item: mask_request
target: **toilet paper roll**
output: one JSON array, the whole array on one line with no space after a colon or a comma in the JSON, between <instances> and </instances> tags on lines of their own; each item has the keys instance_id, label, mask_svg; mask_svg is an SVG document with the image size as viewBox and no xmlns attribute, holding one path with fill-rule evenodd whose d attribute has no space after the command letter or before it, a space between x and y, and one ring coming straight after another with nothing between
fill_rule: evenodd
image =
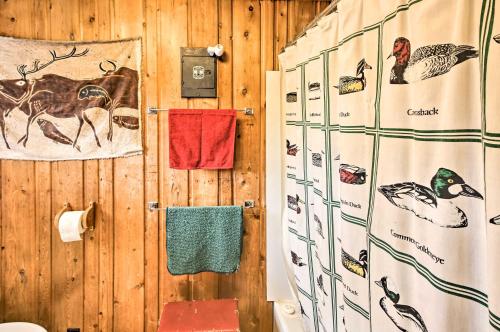
<instances>
[{"instance_id":1,"label":"toilet paper roll","mask_svg":"<svg viewBox=\"0 0 500 332\"><path fill-rule=\"evenodd\" d=\"M69 242L78 241L82 240L81 234L85 231L81 224L81 217L85 211L67 211L69 212L64 212L61 216L59 220L58 228L62 242Z\"/></svg>"}]
</instances>

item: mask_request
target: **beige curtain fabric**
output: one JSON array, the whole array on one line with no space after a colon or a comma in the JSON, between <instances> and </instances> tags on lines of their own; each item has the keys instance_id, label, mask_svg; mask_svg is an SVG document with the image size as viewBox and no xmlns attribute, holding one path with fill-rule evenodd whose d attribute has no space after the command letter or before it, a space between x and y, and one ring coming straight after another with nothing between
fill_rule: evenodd
<instances>
[{"instance_id":1,"label":"beige curtain fabric","mask_svg":"<svg viewBox=\"0 0 500 332\"><path fill-rule=\"evenodd\" d=\"M497 257L500 250L500 120L497 113L500 101L495 92L500 74L500 24L495 18L495 0L378 0L374 1L342 0L336 12L320 20L318 24L280 56L284 88L282 99L286 146L286 199L292 260L305 325L311 331L500 331L500 262Z\"/></svg>"},{"instance_id":2,"label":"beige curtain fabric","mask_svg":"<svg viewBox=\"0 0 500 332\"><path fill-rule=\"evenodd\" d=\"M106 158L128 156L142 153L140 98L139 90L140 86L141 43L139 39L108 42L62 42L27 40L0 37L0 46L0 159L52 160L72 160Z\"/></svg>"}]
</instances>

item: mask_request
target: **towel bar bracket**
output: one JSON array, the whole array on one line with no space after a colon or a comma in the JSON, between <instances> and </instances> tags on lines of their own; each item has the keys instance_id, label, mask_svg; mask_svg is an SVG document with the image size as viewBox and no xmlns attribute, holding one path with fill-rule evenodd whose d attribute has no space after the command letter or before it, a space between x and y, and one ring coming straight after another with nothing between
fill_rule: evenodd
<instances>
[{"instance_id":1,"label":"towel bar bracket","mask_svg":"<svg viewBox=\"0 0 500 332\"><path fill-rule=\"evenodd\" d=\"M244 203L244 208L253 208L255 207L255 203L254 200L245 200Z\"/></svg>"},{"instance_id":2,"label":"towel bar bracket","mask_svg":"<svg viewBox=\"0 0 500 332\"><path fill-rule=\"evenodd\" d=\"M151 202L147 202L147 206L149 211L152 212L156 210L162 210L162 208L161 208L159 207L159 203L154 201L149 201ZM163 210L164 209L166 208L163 208Z\"/></svg>"},{"instance_id":3,"label":"towel bar bracket","mask_svg":"<svg viewBox=\"0 0 500 332\"><path fill-rule=\"evenodd\" d=\"M158 114L159 111L167 111L170 109L166 109L158 108L154 106L150 106L148 107L147 108L147 114L152 115ZM245 108L240 110L236 110L242 112L246 115L254 115L254 109L250 107Z\"/></svg>"},{"instance_id":4,"label":"towel bar bracket","mask_svg":"<svg viewBox=\"0 0 500 332\"><path fill-rule=\"evenodd\" d=\"M166 208L162 208L159 206L159 202L153 201L149 201L151 202L147 202L147 207L150 212L161 210L166 210ZM255 206L255 204L254 200L245 200L244 203L243 207L246 208L254 208Z\"/></svg>"}]
</instances>

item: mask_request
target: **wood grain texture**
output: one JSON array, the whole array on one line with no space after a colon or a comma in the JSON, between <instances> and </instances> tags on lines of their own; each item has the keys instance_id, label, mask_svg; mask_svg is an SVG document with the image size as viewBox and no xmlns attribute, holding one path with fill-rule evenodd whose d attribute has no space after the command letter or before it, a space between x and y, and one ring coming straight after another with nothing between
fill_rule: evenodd
<instances>
[{"instance_id":1,"label":"wood grain texture","mask_svg":"<svg viewBox=\"0 0 500 332\"><path fill-rule=\"evenodd\" d=\"M65 331L70 327L79 327L83 331L155 331L164 302L198 299L239 298L241 331L272 331L272 305L266 301L264 173L265 169L265 121L265 71L278 68L277 55L288 40L292 39L329 1L315 0L67 0L0 0L0 34L28 38L68 40L104 40L142 36L143 50L141 91L145 155L111 160L54 162L0 161L0 322L22 320L36 322L51 331ZM144 208L147 201L159 201L162 206L241 205L246 200L254 200L257 206L244 212L243 252L239 271L233 274L202 273L194 276L171 276L167 270L165 213L151 213ZM170 170L168 160L168 112L151 117L144 114L147 106L167 108L254 108L256 114L251 117L238 113L235 166L233 170L207 171ZM186 99L180 97L180 47L204 47L222 43L226 53L218 63L218 99ZM85 234L84 242L62 243L51 222L55 214L67 201L76 209L84 209L91 200L97 201L96 230Z\"/></svg>"},{"instance_id":2,"label":"wood grain texture","mask_svg":"<svg viewBox=\"0 0 500 332\"><path fill-rule=\"evenodd\" d=\"M218 8L217 0L190 0L188 3L188 47L204 47L217 44L218 40L218 26L213 23L218 21ZM218 170L196 170L190 172L190 206L211 206L218 205ZM201 300L213 299L218 297L218 274L207 272L203 272L196 275L190 276L190 299ZM218 100L215 98L196 98L189 101L189 108L198 109L214 109L218 108Z\"/></svg>"},{"instance_id":3,"label":"wood grain texture","mask_svg":"<svg viewBox=\"0 0 500 332\"><path fill-rule=\"evenodd\" d=\"M144 331L155 331L157 327L159 306L159 274L159 241L159 214L151 213L145 211L145 222L144 246ZM143 2L145 22L143 29L143 40L144 54L143 69L145 74L143 78L143 95L147 105L158 105L158 94L157 87L158 73L157 69L158 63L157 56L158 38L158 23L159 1L155 0L147 0ZM145 181L144 192L146 201L159 201L158 172L159 163L158 158L158 117L146 117L144 123L144 147L147 152L144 156L144 177Z\"/></svg>"}]
</instances>

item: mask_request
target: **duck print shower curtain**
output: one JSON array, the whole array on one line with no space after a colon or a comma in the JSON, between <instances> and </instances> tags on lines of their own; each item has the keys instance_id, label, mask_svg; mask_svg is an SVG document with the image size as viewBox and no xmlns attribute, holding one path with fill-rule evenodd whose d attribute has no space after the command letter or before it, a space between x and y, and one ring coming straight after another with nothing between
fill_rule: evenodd
<instances>
[{"instance_id":1,"label":"duck print shower curtain","mask_svg":"<svg viewBox=\"0 0 500 332\"><path fill-rule=\"evenodd\" d=\"M282 76L282 106L286 146L285 157L285 196L291 252L303 319L310 331L388 332L393 331L468 331L473 332L500 331L500 149L500 99L497 95L500 78L500 19L495 20L496 0L341 0L337 12L323 18L280 57Z\"/></svg>"}]
</instances>

